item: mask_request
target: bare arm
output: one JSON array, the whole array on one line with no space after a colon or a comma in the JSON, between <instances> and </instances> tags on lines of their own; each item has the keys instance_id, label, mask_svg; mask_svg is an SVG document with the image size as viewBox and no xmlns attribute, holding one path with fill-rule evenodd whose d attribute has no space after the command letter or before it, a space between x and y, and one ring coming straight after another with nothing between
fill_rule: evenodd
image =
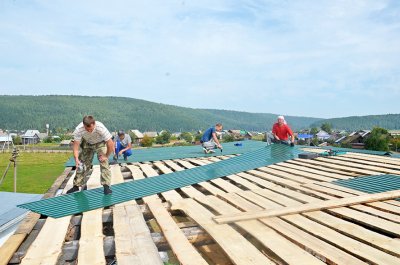
<instances>
[{"instance_id":1,"label":"bare arm","mask_svg":"<svg viewBox=\"0 0 400 265\"><path fill-rule=\"evenodd\" d=\"M221 147L221 145L217 137L216 133L213 133L212 135L215 143L216 143L219 148Z\"/></svg>"},{"instance_id":2,"label":"bare arm","mask_svg":"<svg viewBox=\"0 0 400 265\"><path fill-rule=\"evenodd\" d=\"M105 155L108 160L108 158L109 156L114 153L114 143L112 139L108 139L110 140L106 141L107 151Z\"/></svg>"},{"instance_id":3,"label":"bare arm","mask_svg":"<svg viewBox=\"0 0 400 265\"><path fill-rule=\"evenodd\" d=\"M78 166L80 162L79 161L79 151L80 141L76 141L76 139L73 144L73 153L76 165L77 166Z\"/></svg>"},{"instance_id":4,"label":"bare arm","mask_svg":"<svg viewBox=\"0 0 400 265\"><path fill-rule=\"evenodd\" d=\"M294 143L294 138L295 138L293 133L291 136L291 142Z\"/></svg>"}]
</instances>

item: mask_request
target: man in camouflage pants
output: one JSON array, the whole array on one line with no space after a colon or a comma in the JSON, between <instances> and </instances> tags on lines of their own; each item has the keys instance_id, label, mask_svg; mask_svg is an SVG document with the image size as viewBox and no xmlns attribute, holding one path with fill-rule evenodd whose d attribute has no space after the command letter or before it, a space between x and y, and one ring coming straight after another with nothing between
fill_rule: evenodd
<instances>
[{"instance_id":1,"label":"man in camouflage pants","mask_svg":"<svg viewBox=\"0 0 400 265\"><path fill-rule=\"evenodd\" d=\"M80 164L84 163L83 172L77 172L75 176L73 186L67 193L77 192L81 186L85 185L85 179L92 165L94 153L97 153L97 156L100 163L101 177L101 183L104 188L104 194L107 195L113 193L110 188L111 178L111 174L108 157L113 153L114 147L111 134L103 124L97 121L91 116L85 116L82 123L77 126L74 132L74 140L73 151L76 167L79 168ZM82 150L79 152L80 146Z\"/></svg>"}]
</instances>

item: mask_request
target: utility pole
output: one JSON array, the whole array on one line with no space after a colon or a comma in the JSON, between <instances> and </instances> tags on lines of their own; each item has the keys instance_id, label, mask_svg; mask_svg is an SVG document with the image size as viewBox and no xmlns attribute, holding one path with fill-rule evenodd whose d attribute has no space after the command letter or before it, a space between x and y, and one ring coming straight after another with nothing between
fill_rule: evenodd
<instances>
[{"instance_id":1,"label":"utility pole","mask_svg":"<svg viewBox=\"0 0 400 265\"><path fill-rule=\"evenodd\" d=\"M19 154L17 149L14 147L12 154L12 156L9 161L14 163L14 193L16 193L17 189L17 158Z\"/></svg>"},{"instance_id":2,"label":"utility pole","mask_svg":"<svg viewBox=\"0 0 400 265\"><path fill-rule=\"evenodd\" d=\"M5 176L6 176L12 162L14 165L14 192L16 192L17 188L17 158L19 155L18 151L14 146L11 158L8 160L10 161L1 179L0 180L0 186L4 180Z\"/></svg>"}]
</instances>

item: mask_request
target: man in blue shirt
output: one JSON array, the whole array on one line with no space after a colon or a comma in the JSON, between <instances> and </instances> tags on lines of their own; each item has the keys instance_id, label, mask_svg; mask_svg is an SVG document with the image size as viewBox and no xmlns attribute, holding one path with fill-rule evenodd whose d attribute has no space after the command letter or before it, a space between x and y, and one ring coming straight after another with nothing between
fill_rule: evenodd
<instances>
[{"instance_id":1,"label":"man in blue shirt","mask_svg":"<svg viewBox=\"0 0 400 265\"><path fill-rule=\"evenodd\" d=\"M222 147L221 144L220 144L216 134L217 130L218 132L222 131L223 126L222 125L221 123L218 123L214 126L216 127L211 127L205 131L200 141L202 143L203 149L205 153L214 153L215 151L211 149L214 149L216 147L221 149L222 151Z\"/></svg>"}]
</instances>

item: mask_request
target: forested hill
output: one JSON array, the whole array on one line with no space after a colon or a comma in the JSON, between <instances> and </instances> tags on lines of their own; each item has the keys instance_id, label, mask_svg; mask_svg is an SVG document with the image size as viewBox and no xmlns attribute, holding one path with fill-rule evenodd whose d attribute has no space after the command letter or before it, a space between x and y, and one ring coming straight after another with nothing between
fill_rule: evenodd
<instances>
[{"instance_id":1,"label":"forested hill","mask_svg":"<svg viewBox=\"0 0 400 265\"><path fill-rule=\"evenodd\" d=\"M41 131L45 130L45 124L50 124L51 129L73 129L82 119L83 115L90 114L103 123L111 130L136 128L142 131L159 130L166 129L172 131L186 131L203 130L217 122L222 122L225 128L230 129L264 130L271 127L276 118L276 114L258 113L252 113L223 110L196 109L180 107L130 98L114 97L59 96L0 96L0 129L37 129ZM315 118L286 116L287 120L293 129L308 128L310 124L319 120Z\"/></svg>"},{"instance_id":2,"label":"forested hill","mask_svg":"<svg viewBox=\"0 0 400 265\"><path fill-rule=\"evenodd\" d=\"M389 130L394 129L400 129L400 114L388 114L384 115L379 115L359 116L355 116L340 118L327 119L313 123L310 127L320 127L322 123L330 123L333 129L339 129L343 130L354 131L364 129L371 129L374 127L379 127L384 128Z\"/></svg>"}]
</instances>

